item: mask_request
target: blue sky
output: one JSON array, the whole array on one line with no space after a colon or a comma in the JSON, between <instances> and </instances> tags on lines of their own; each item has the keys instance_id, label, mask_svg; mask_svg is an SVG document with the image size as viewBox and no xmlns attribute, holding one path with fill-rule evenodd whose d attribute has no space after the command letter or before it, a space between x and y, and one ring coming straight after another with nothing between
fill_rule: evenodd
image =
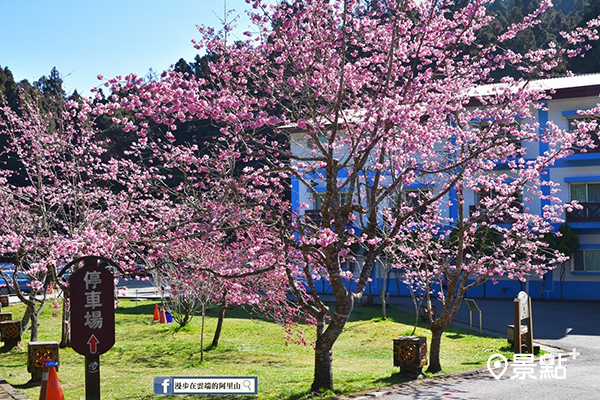
<instances>
[{"instance_id":1,"label":"blue sky","mask_svg":"<svg viewBox=\"0 0 600 400\"><path fill-rule=\"evenodd\" d=\"M199 37L196 25L218 26L224 14L224 0L96 0L0 0L0 67L9 67L17 81L27 79L32 82L47 74L55 65L63 76L65 89L69 93L76 89L81 93L89 94L89 89L100 84L96 77L100 73L107 77L134 72L144 77L150 68L155 72L161 72L182 58L191 61L198 52L191 43L191 39ZM244 0L227 0L227 9L236 11L231 16L240 15L240 32L248 29L244 11L248 6Z\"/></svg>"}]
</instances>

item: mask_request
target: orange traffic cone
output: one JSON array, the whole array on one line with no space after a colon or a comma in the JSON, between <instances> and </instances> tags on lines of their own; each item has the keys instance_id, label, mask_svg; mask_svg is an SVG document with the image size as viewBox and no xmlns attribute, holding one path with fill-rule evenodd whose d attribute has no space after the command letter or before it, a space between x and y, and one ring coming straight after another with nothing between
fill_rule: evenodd
<instances>
[{"instance_id":1,"label":"orange traffic cone","mask_svg":"<svg viewBox=\"0 0 600 400\"><path fill-rule=\"evenodd\" d=\"M155 304L155 308L154 312L153 321L159 321L160 318L159 313L159 309L158 304Z\"/></svg>"},{"instance_id":2,"label":"orange traffic cone","mask_svg":"<svg viewBox=\"0 0 600 400\"><path fill-rule=\"evenodd\" d=\"M49 367L45 365L47 362L51 362L53 361L49 359L45 359L43 363L43 368L41 386L39 400L46 400L46 396L48 379L48 371Z\"/></svg>"},{"instance_id":3,"label":"orange traffic cone","mask_svg":"<svg viewBox=\"0 0 600 400\"><path fill-rule=\"evenodd\" d=\"M160 322L161 324L166 323L166 316L165 309L161 307L160 312Z\"/></svg>"},{"instance_id":4,"label":"orange traffic cone","mask_svg":"<svg viewBox=\"0 0 600 400\"><path fill-rule=\"evenodd\" d=\"M55 361L49 360L44 361L44 369L42 379L42 384L40 396L40 400L65 400L58 378L55 366L59 364Z\"/></svg>"}]
</instances>

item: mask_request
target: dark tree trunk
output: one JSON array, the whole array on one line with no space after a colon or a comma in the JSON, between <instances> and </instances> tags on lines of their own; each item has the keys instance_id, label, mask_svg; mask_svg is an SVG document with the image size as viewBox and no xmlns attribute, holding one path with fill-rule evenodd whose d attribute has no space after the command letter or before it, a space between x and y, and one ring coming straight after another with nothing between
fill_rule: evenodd
<instances>
[{"instance_id":1,"label":"dark tree trunk","mask_svg":"<svg viewBox=\"0 0 600 400\"><path fill-rule=\"evenodd\" d=\"M61 341L59 345L60 348L66 348L71 347L70 324L70 309L69 298L64 298L63 303L62 324Z\"/></svg>"},{"instance_id":2,"label":"dark tree trunk","mask_svg":"<svg viewBox=\"0 0 600 400\"><path fill-rule=\"evenodd\" d=\"M38 318L43 309L43 302L37 311L34 302L27 302L27 306L25 312L21 321L21 332L25 331L31 322L30 331L31 329L30 341L38 341L38 329L39 325L38 322Z\"/></svg>"},{"instance_id":3,"label":"dark tree trunk","mask_svg":"<svg viewBox=\"0 0 600 400\"><path fill-rule=\"evenodd\" d=\"M322 392L326 390L333 390L332 356L332 344L328 343L321 337L317 339L315 350L315 359L314 380L311 387L311 392L316 393Z\"/></svg>"},{"instance_id":4,"label":"dark tree trunk","mask_svg":"<svg viewBox=\"0 0 600 400\"><path fill-rule=\"evenodd\" d=\"M191 301L189 302L184 304L184 309L183 318L180 318L179 324L181 329L182 328L188 325L191 319L192 307L192 303Z\"/></svg>"},{"instance_id":5,"label":"dark tree trunk","mask_svg":"<svg viewBox=\"0 0 600 400\"><path fill-rule=\"evenodd\" d=\"M317 338L315 348L315 360L314 379L311 388L311 393L318 393L329 390L333 391L332 352L332 347L341 333L352 311L354 303L352 296L349 293L345 298L339 297L327 329L325 329L325 313L317 317Z\"/></svg>"},{"instance_id":6,"label":"dark tree trunk","mask_svg":"<svg viewBox=\"0 0 600 400\"><path fill-rule=\"evenodd\" d=\"M315 346L315 358L314 379L311 388L311 393L319 393L326 390L333 390L332 356L332 344L327 342L324 335L325 331L325 315L321 315L317 317L317 338Z\"/></svg>"},{"instance_id":7,"label":"dark tree trunk","mask_svg":"<svg viewBox=\"0 0 600 400\"><path fill-rule=\"evenodd\" d=\"M33 315L35 314L35 309L34 304L31 304L28 302L23 316L21 320L21 330L22 332L26 330L30 323Z\"/></svg>"},{"instance_id":8,"label":"dark tree trunk","mask_svg":"<svg viewBox=\"0 0 600 400\"><path fill-rule=\"evenodd\" d=\"M563 300L563 288L565 280L565 262L563 262L562 264L561 262L561 267L559 279L560 279L560 300Z\"/></svg>"},{"instance_id":9,"label":"dark tree trunk","mask_svg":"<svg viewBox=\"0 0 600 400\"><path fill-rule=\"evenodd\" d=\"M435 373L440 372L442 368L441 366L440 357L441 341L444 330L442 327L435 327L432 325L431 329L432 335L430 349L430 355L429 366L427 370L428 372Z\"/></svg>"},{"instance_id":10,"label":"dark tree trunk","mask_svg":"<svg viewBox=\"0 0 600 400\"><path fill-rule=\"evenodd\" d=\"M30 342L34 342L38 341L38 326L39 328L38 319L38 315L39 314L34 311L31 315L31 329Z\"/></svg>"},{"instance_id":11,"label":"dark tree trunk","mask_svg":"<svg viewBox=\"0 0 600 400\"><path fill-rule=\"evenodd\" d=\"M218 347L218 345L223 324L225 314L227 310L233 309L233 307L222 306L222 307L219 314L217 324L213 338L212 342L211 347L214 348Z\"/></svg>"},{"instance_id":12,"label":"dark tree trunk","mask_svg":"<svg viewBox=\"0 0 600 400\"><path fill-rule=\"evenodd\" d=\"M202 314L201 319L202 317L201 330L201 344L200 342L201 348L201 358L200 362L203 363L204 361L204 334L205 324L206 310L206 306L204 302L202 305Z\"/></svg>"},{"instance_id":13,"label":"dark tree trunk","mask_svg":"<svg viewBox=\"0 0 600 400\"><path fill-rule=\"evenodd\" d=\"M387 308L386 295L387 281L388 273L384 271L380 299L381 297L382 313L382 319L385 320L387 319L387 313L386 306Z\"/></svg>"}]
</instances>

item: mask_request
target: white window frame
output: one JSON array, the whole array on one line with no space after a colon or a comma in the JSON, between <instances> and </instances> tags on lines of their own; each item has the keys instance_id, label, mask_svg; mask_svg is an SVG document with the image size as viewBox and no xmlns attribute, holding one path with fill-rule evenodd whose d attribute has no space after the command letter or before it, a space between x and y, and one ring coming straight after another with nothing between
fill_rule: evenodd
<instances>
[{"instance_id":1,"label":"white window frame","mask_svg":"<svg viewBox=\"0 0 600 400\"><path fill-rule=\"evenodd\" d=\"M596 185L600 185L600 182L597 182L591 181L589 182L573 182L569 183L569 197L571 201L574 201L572 194L572 190L573 186L580 185L585 185L586 192L584 201L580 201L586 203L591 202L589 199L589 185L591 184Z\"/></svg>"},{"instance_id":2,"label":"white window frame","mask_svg":"<svg viewBox=\"0 0 600 400\"><path fill-rule=\"evenodd\" d=\"M573 272L580 273L587 272L600 273L600 266L599 264L596 268L598 269L586 269L585 260L586 260L585 253L586 252L600 252L600 249L580 249L575 251L575 252L571 258L571 271ZM582 260L583 264L583 269L576 269L576 254L578 253L583 253L581 260Z\"/></svg>"}]
</instances>

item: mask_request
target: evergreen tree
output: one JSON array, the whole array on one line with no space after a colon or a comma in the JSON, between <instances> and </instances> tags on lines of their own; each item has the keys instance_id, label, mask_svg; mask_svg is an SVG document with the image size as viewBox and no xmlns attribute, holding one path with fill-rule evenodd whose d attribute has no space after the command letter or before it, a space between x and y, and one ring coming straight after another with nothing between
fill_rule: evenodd
<instances>
[{"instance_id":1,"label":"evergreen tree","mask_svg":"<svg viewBox=\"0 0 600 400\"><path fill-rule=\"evenodd\" d=\"M192 75L194 74L194 72L190 66L186 61L185 59L181 58L180 58L178 62L174 65L174 70L178 72L185 73Z\"/></svg>"},{"instance_id":2,"label":"evergreen tree","mask_svg":"<svg viewBox=\"0 0 600 400\"><path fill-rule=\"evenodd\" d=\"M6 66L3 70L0 66L0 99L4 99L11 108L11 109L16 110L18 109L18 87L14 79L12 72Z\"/></svg>"},{"instance_id":3,"label":"evergreen tree","mask_svg":"<svg viewBox=\"0 0 600 400\"><path fill-rule=\"evenodd\" d=\"M569 64L569 68L576 73L587 73L600 72L600 49L598 46L594 46L583 58L577 57L578 58L573 58ZM584 14L577 20L577 26L585 26L585 22L593 15L597 16L600 15L600 0L589 0L585 5Z\"/></svg>"},{"instance_id":4,"label":"evergreen tree","mask_svg":"<svg viewBox=\"0 0 600 400\"><path fill-rule=\"evenodd\" d=\"M56 67L53 67L51 71L49 76L42 76L38 81L34 83L34 86L38 88L42 92L44 96L49 97L60 97L64 98L66 94L63 88L63 80L59 72Z\"/></svg>"}]
</instances>

